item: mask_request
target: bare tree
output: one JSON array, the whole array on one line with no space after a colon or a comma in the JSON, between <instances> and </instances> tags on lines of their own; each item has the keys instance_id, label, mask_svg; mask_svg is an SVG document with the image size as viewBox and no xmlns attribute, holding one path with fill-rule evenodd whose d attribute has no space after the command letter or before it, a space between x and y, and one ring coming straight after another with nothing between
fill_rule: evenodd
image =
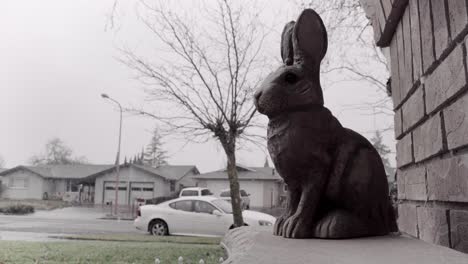
<instances>
[{"instance_id":1,"label":"bare tree","mask_svg":"<svg viewBox=\"0 0 468 264\"><path fill-rule=\"evenodd\" d=\"M66 146L64 142L59 138L52 138L46 143L45 148L45 152L42 154L35 155L30 158L29 163L33 165L49 165L70 164L82 164L87 162L85 157L72 157L73 152L70 147Z\"/></svg>"},{"instance_id":2,"label":"bare tree","mask_svg":"<svg viewBox=\"0 0 468 264\"><path fill-rule=\"evenodd\" d=\"M184 15L165 6L158 4L151 5L143 0L144 13L139 16L149 31L168 49L158 51L157 60L152 61L147 57L138 56L134 51L124 48L122 61L137 72L139 79L145 83L149 102L158 102L157 107L166 109L158 113L139 108L132 110L138 113L152 117L162 122L171 133L177 132L182 134L186 140L201 142L214 138L219 142L227 157L227 169L230 187L234 221L236 227L243 225L238 177L236 167L236 150L241 142L257 142L265 137L255 134L257 124L254 104L252 96L262 78L263 71L268 71L265 67L265 57L261 55L261 48L266 35L265 28L258 20L258 15L253 7L246 5L239 5L227 0L217 0L215 7L201 3L188 15Z\"/></svg>"}]
</instances>

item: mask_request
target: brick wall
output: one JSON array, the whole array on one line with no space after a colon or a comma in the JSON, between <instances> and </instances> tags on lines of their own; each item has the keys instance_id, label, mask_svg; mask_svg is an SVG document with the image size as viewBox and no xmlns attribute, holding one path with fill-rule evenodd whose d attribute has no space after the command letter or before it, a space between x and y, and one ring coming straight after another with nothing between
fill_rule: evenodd
<instances>
[{"instance_id":1,"label":"brick wall","mask_svg":"<svg viewBox=\"0 0 468 264\"><path fill-rule=\"evenodd\" d=\"M449 247L468 253L468 95L467 90L468 0L360 0L373 26L377 45L390 48L391 88L395 111L395 133L397 140L397 180L399 204L399 227L401 231L425 241Z\"/></svg>"}]
</instances>

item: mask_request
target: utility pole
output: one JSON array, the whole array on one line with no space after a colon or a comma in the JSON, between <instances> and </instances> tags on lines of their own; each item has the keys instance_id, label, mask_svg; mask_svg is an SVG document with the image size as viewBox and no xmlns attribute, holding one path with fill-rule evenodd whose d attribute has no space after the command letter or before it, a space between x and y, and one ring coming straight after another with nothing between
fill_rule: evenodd
<instances>
[{"instance_id":1,"label":"utility pole","mask_svg":"<svg viewBox=\"0 0 468 264\"><path fill-rule=\"evenodd\" d=\"M119 108L120 112L120 116L119 131L118 143L117 154L115 163L116 171L116 177L115 192L114 213L117 217L119 215L118 212L118 197L119 189L120 181L119 183L120 171L120 153L121 141L122 121L122 116L123 110L120 103L116 100L110 97L106 94L101 94L101 98L107 99L117 104Z\"/></svg>"}]
</instances>

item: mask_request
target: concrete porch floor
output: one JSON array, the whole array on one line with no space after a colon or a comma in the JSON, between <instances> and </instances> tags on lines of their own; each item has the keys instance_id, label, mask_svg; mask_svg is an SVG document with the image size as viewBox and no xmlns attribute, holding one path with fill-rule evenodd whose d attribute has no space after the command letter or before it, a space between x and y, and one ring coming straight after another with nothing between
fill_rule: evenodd
<instances>
[{"instance_id":1,"label":"concrete porch floor","mask_svg":"<svg viewBox=\"0 0 468 264\"><path fill-rule=\"evenodd\" d=\"M248 227L243 227L230 231L223 240L222 244L226 249L229 256L224 264L248 264L252 263L259 264L307 264L311 263L318 264L393 264L397 263L414 264L422 263L427 264L468 264L468 255L451 249L431 244L415 239L402 236L387 236L340 240L308 239L287 239L275 236L266 232L257 232Z\"/></svg>"}]
</instances>

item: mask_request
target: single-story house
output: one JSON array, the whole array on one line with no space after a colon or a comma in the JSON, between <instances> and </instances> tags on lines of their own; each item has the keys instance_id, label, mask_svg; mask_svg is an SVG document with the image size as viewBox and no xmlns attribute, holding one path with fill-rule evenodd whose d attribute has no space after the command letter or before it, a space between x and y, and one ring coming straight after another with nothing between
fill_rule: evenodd
<instances>
[{"instance_id":1,"label":"single-story house","mask_svg":"<svg viewBox=\"0 0 468 264\"><path fill-rule=\"evenodd\" d=\"M102 165L74 164L71 165L19 166L0 172L2 178L2 186L1 198L16 199L60 199L71 201L99 204L105 204L115 199L116 177L115 165ZM155 168L144 165L131 164L127 163L120 166L119 199L120 205L128 204L136 198L150 198L172 194L177 192L184 186L195 186L194 180L190 177L199 173L195 166L177 166L167 165Z\"/></svg>"},{"instance_id":2,"label":"single-story house","mask_svg":"<svg viewBox=\"0 0 468 264\"><path fill-rule=\"evenodd\" d=\"M246 191L250 196L250 207L277 207L284 199L286 187L283 181L274 168L266 167L249 167L238 165L237 168L240 188ZM197 186L209 188L217 197L220 194L222 190L229 188L229 182L226 168L221 170L192 176L197 182Z\"/></svg>"},{"instance_id":3,"label":"single-story house","mask_svg":"<svg viewBox=\"0 0 468 264\"><path fill-rule=\"evenodd\" d=\"M119 191L118 196L119 204L131 204L138 198L146 199L161 196L167 196L176 194L185 186L196 186L192 176L199 174L198 169L192 165L165 165L155 168L149 166L128 163L120 166L119 181ZM115 167L100 171L85 178L82 182L94 184L95 196L94 204L106 204L115 201L116 179L116 174Z\"/></svg>"},{"instance_id":4,"label":"single-story house","mask_svg":"<svg viewBox=\"0 0 468 264\"><path fill-rule=\"evenodd\" d=\"M76 200L81 198L83 201L92 200L92 195L93 191L90 185L83 193L83 197L79 197L79 189L80 185L79 181L87 176L111 167L111 165L80 165L55 165L33 166L19 166L0 172L0 176L3 176L2 183L2 190L1 197L11 199L62 199L71 201Z\"/></svg>"}]
</instances>

